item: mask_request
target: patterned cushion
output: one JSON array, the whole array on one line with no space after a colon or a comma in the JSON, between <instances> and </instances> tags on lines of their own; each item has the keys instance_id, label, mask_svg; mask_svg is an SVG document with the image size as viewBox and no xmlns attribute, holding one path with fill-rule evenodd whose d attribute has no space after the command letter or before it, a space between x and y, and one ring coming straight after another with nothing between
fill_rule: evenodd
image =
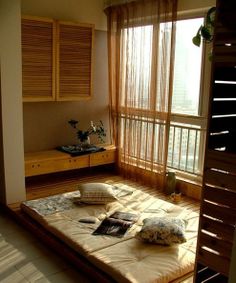
<instances>
[{"instance_id":1,"label":"patterned cushion","mask_svg":"<svg viewBox=\"0 0 236 283\"><path fill-rule=\"evenodd\" d=\"M79 189L81 195L79 201L84 203L91 204L105 204L117 200L113 190L114 186L103 183L86 183L81 185L80 185L78 189Z\"/></svg>"},{"instance_id":2,"label":"patterned cushion","mask_svg":"<svg viewBox=\"0 0 236 283\"><path fill-rule=\"evenodd\" d=\"M157 244L168 245L187 242L186 241L185 232L185 228L186 224L184 220L175 218L167 217L155 217L151 218L147 218L143 220L144 225L142 227L141 231L137 233L135 237L143 241L152 243Z\"/></svg>"}]
</instances>

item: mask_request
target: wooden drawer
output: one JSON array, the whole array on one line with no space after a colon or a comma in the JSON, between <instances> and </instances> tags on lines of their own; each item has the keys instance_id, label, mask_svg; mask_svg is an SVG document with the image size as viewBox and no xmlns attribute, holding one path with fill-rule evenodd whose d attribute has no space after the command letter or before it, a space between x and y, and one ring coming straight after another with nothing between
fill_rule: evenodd
<instances>
[{"instance_id":1,"label":"wooden drawer","mask_svg":"<svg viewBox=\"0 0 236 283\"><path fill-rule=\"evenodd\" d=\"M116 148L112 145L108 145L104 147L106 150L102 152L88 154L80 156L75 157L71 157L71 156L65 153L61 152L57 150L51 150L25 153L25 175L26 177L57 172L88 167L112 163L116 162L115 161L115 154Z\"/></svg>"},{"instance_id":2,"label":"wooden drawer","mask_svg":"<svg viewBox=\"0 0 236 283\"><path fill-rule=\"evenodd\" d=\"M100 152L90 155L90 166L94 166L113 163L115 162L115 150L105 150L107 151Z\"/></svg>"},{"instance_id":3,"label":"wooden drawer","mask_svg":"<svg viewBox=\"0 0 236 283\"><path fill-rule=\"evenodd\" d=\"M64 171L73 169L77 169L87 167L89 166L89 156L79 156L81 157L77 157L65 159L52 160L48 160L36 162L29 162L25 163L25 175L26 177L31 176L56 172Z\"/></svg>"}]
</instances>

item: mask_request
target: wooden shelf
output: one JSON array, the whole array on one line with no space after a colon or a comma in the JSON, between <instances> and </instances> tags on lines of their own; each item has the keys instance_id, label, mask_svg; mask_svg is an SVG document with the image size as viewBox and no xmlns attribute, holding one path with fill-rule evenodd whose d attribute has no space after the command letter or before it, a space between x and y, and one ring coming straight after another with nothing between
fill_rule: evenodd
<instances>
[{"instance_id":1,"label":"wooden shelf","mask_svg":"<svg viewBox=\"0 0 236 283\"><path fill-rule=\"evenodd\" d=\"M115 154L116 148L112 144L108 146L103 146L106 150L102 152L93 153L80 156L72 157L68 154L61 152L57 150L51 150L35 152L31 152L25 153L25 175L26 177L58 172L89 167L101 165L115 163Z\"/></svg>"}]
</instances>

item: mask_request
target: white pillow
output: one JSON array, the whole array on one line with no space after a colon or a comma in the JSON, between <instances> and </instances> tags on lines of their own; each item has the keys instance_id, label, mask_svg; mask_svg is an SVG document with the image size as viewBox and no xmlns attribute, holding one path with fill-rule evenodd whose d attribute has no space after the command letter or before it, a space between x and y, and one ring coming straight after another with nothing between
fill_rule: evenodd
<instances>
[{"instance_id":1,"label":"white pillow","mask_svg":"<svg viewBox=\"0 0 236 283\"><path fill-rule=\"evenodd\" d=\"M140 240L156 244L168 245L175 244L179 243L178 244L186 242L185 231L186 222L184 220L176 218L166 217L155 217L151 218L147 218L143 220L143 224L141 231L138 232L135 237Z\"/></svg>"},{"instance_id":2,"label":"white pillow","mask_svg":"<svg viewBox=\"0 0 236 283\"><path fill-rule=\"evenodd\" d=\"M103 183L86 183L79 185L78 189L79 189L81 195L79 201L84 203L91 204L105 204L111 202L118 200L117 199L113 190L115 187L111 185Z\"/></svg>"}]
</instances>

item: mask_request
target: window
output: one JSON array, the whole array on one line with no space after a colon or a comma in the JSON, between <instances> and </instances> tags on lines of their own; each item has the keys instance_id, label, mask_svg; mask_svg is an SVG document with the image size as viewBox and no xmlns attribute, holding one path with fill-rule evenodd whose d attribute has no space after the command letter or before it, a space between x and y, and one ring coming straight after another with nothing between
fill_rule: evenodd
<instances>
[{"instance_id":1,"label":"window","mask_svg":"<svg viewBox=\"0 0 236 283\"><path fill-rule=\"evenodd\" d=\"M137 27L132 29L131 33L128 27L122 30L123 34L122 35L124 41L129 41L128 45L132 47L132 42L135 42L135 48L132 48L132 50L123 50L120 52L124 55L122 58L123 61L128 63L129 67L123 73L123 77L128 77L127 84L123 90L122 88L122 100L121 105L126 105L125 101L128 97L129 101L127 102L127 106L134 108L150 109L150 94L149 83L151 79L152 53L153 26L148 25L144 27ZM139 92L143 94L137 97L137 96L128 95L127 97L126 93L127 89L131 89L135 92ZM145 57L145 61L140 59Z\"/></svg>"},{"instance_id":2,"label":"window","mask_svg":"<svg viewBox=\"0 0 236 283\"><path fill-rule=\"evenodd\" d=\"M175 113L191 115L199 115L199 100L201 80L202 49L202 47L198 48L192 44L192 38L198 29L201 24L203 24L203 18L194 19L182 20L177 22L176 33L175 63L174 66L174 85L172 101L172 113Z\"/></svg>"},{"instance_id":3,"label":"window","mask_svg":"<svg viewBox=\"0 0 236 283\"><path fill-rule=\"evenodd\" d=\"M172 106L171 112L172 114L169 135L168 158L167 165L183 173L190 173L200 177L202 173L202 166L205 142L205 118L199 115L203 113L201 104L202 100L201 83L203 49L202 47L198 48L192 44L192 38L200 26L203 22L203 18L179 20L176 26L176 45L175 52L174 75L173 87Z\"/></svg>"},{"instance_id":4,"label":"window","mask_svg":"<svg viewBox=\"0 0 236 283\"><path fill-rule=\"evenodd\" d=\"M170 23L166 23L161 23L159 27L155 27L151 25L132 28L132 32L128 27L122 30L122 38L131 44L121 44L121 63L126 62L128 67L123 71L121 76L125 79L126 84L122 84L120 96L121 102L121 107L125 105L129 107L124 109L126 118L128 114L129 119L121 119L121 144L127 150L126 155L131 160L136 160L135 164L140 167L158 172L158 165L163 164L163 141L160 137L165 135L167 128L165 122L162 118L167 109L168 101L163 101L168 95L162 95L169 91L169 83L163 79L163 75L169 76L168 69L162 64L161 60L156 62L156 78L152 77L153 60L155 60L155 55L152 48L153 38L157 33L159 37L159 45L168 46L171 40L171 28ZM192 44L192 39L199 27L203 22L203 18L197 18L177 21L176 28L175 57L174 66L173 89L171 115L171 120L169 130L169 138L167 166L178 171L178 173L189 177L189 173L193 176L201 176L202 172L202 165L205 142L205 119L202 115L202 87L201 83L202 69L203 48L198 48ZM157 80L157 88L155 93L152 91L150 86L153 79ZM164 58L170 63L170 54L158 54L157 58ZM144 146L138 146L135 141L142 136ZM148 159L157 165L149 169ZM158 52L165 52L165 48L157 48ZM132 96L132 92L140 94ZM156 107L151 107L154 102ZM133 46L128 50L127 46ZM155 114L151 113L154 108ZM152 135L152 140L148 139ZM146 58L142 61L140 58Z\"/></svg>"}]
</instances>

